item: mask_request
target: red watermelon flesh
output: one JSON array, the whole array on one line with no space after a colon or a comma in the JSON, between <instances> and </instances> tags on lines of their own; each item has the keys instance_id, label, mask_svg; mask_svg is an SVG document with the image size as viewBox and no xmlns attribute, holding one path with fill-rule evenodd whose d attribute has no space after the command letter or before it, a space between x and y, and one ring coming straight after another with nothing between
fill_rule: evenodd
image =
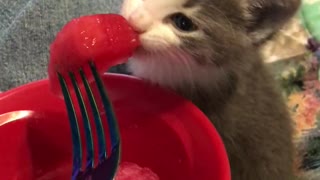
<instances>
[{"instance_id":1,"label":"red watermelon flesh","mask_svg":"<svg viewBox=\"0 0 320 180\"><path fill-rule=\"evenodd\" d=\"M56 38L50 47L50 58L48 70L49 78L51 89L55 94L60 94L60 87L57 72L65 76L70 72L77 72L81 68L87 66L88 62L92 60L95 64L100 74L101 74L108 70L111 67L126 62L128 58L132 55L134 51L139 45L138 35L129 24L122 16L115 14L99 14L95 15L89 15L76 18L67 23L57 35Z\"/></svg>"},{"instance_id":2,"label":"red watermelon flesh","mask_svg":"<svg viewBox=\"0 0 320 180\"><path fill-rule=\"evenodd\" d=\"M124 162L120 164L118 171L116 175L115 180L158 180L160 179L157 174L156 174L150 169L145 167L141 167L136 164L128 162Z\"/></svg>"}]
</instances>

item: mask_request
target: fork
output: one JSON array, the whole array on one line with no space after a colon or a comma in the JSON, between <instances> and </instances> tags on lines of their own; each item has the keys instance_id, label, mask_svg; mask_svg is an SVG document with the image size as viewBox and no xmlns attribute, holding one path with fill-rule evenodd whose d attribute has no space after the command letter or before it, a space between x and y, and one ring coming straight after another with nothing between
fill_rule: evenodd
<instances>
[{"instance_id":1,"label":"fork","mask_svg":"<svg viewBox=\"0 0 320 180\"><path fill-rule=\"evenodd\" d=\"M120 154L120 138L118 124L116 118L112 109L112 105L109 99L105 88L100 76L97 71L94 63L91 60L84 68L78 69L80 71L70 72L66 75L62 75L61 73L57 72L68 115L72 136L73 161L72 180L110 180L114 178L119 164ZM79 127L80 119L82 119L86 146L86 163L83 163L83 150L84 148L81 142L81 130ZM90 122L94 122L97 134L98 154L94 151L93 135L92 129ZM109 132L111 145L108 156L107 142L105 136L106 132ZM77 114L75 110L76 105L80 106L81 118L77 118ZM103 119L106 119L106 123L108 126L109 131L105 130L103 124ZM99 159L98 165L95 168L95 155L98 155ZM99 93L94 93L93 92L94 84ZM86 104L83 97L87 97L88 103ZM92 72L88 75L85 71L86 69ZM93 83L89 83L88 79L94 79ZM76 98L72 98L71 93L75 93ZM99 107L103 107L103 112L99 111ZM92 117L88 115L89 110L92 114ZM85 87L83 91L80 91L81 87ZM96 94L99 94L99 97L95 97Z\"/></svg>"}]
</instances>

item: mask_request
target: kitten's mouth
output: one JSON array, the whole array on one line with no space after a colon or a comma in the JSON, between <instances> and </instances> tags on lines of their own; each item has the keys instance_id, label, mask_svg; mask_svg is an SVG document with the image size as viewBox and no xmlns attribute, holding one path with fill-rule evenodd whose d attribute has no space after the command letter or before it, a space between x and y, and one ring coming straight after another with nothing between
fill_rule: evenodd
<instances>
[{"instance_id":1,"label":"kitten's mouth","mask_svg":"<svg viewBox=\"0 0 320 180\"><path fill-rule=\"evenodd\" d=\"M135 53L146 53L147 51L143 46L139 46L136 50Z\"/></svg>"},{"instance_id":2,"label":"kitten's mouth","mask_svg":"<svg viewBox=\"0 0 320 180\"><path fill-rule=\"evenodd\" d=\"M136 28L133 28L134 32L140 35L141 35L147 31Z\"/></svg>"},{"instance_id":3,"label":"kitten's mouth","mask_svg":"<svg viewBox=\"0 0 320 180\"><path fill-rule=\"evenodd\" d=\"M151 56L152 55L159 54L163 53L163 50L162 49L152 48L154 47L149 47L146 45L141 45L135 50L134 55L135 55Z\"/></svg>"},{"instance_id":4,"label":"kitten's mouth","mask_svg":"<svg viewBox=\"0 0 320 180\"><path fill-rule=\"evenodd\" d=\"M139 57L148 55L149 54L151 53L142 46L139 46L135 51L133 55L133 57L139 58Z\"/></svg>"}]
</instances>

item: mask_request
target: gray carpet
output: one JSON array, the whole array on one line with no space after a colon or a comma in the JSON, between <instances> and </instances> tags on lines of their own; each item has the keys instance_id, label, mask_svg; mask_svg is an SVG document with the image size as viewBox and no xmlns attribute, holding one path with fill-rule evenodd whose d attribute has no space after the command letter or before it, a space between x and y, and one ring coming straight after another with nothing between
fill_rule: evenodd
<instances>
[{"instance_id":1,"label":"gray carpet","mask_svg":"<svg viewBox=\"0 0 320 180\"><path fill-rule=\"evenodd\" d=\"M46 70L48 59L48 48L55 35L66 22L75 17L87 14L102 13L114 13L118 12L122 0L0 0L0 91L4 91L35 80L46 78ZM117 69L112 71L119 71Z\"/></svg>"}]
</instances>

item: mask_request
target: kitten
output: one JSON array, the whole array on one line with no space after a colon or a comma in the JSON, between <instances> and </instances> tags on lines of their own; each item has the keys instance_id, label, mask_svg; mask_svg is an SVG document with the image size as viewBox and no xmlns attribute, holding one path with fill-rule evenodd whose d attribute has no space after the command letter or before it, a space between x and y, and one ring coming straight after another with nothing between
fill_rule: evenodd
<instances>
[{"instance_id":1,"label":"kitten","mask_svg":"<svg viewBox=\"0 0 320 180\"><path fill-rule=\"evenodd\" d=\"M129 63L129 68L134 75L164 87L172 89L198 106L210 119L219 132L224 141L229 156L233 180L294 180L294 160L295 152L292 140L293 129L286 105L274 80L266 68L258 51L258 46L273 36L282 25L294 15L300 4L300 0L125 0L122 7L121 13L140 34L142 47L136 51L134 58Z\"/></svg>"}]
</instances>

